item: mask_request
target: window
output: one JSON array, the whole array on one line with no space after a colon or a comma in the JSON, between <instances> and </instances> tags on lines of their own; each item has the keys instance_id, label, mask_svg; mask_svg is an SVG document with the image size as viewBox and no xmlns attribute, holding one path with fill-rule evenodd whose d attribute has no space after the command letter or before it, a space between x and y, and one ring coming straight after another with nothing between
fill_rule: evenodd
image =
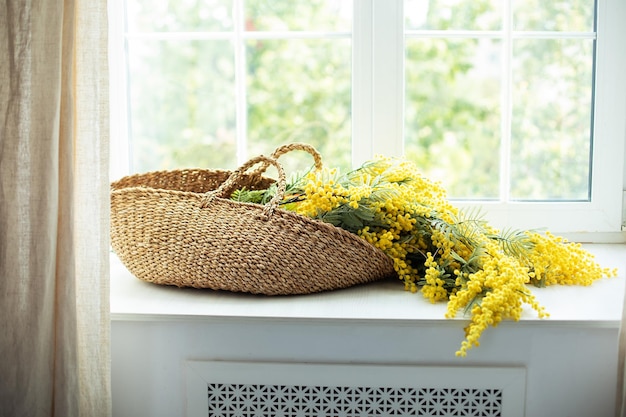
<instances>
[{"instance_id":1,"label":"window","mask_svg":"<svg viewBox=\"0 0 626 417\"><path fill-rule=\"evenodd\" d=\"M126 80L127 108L125 112L131 169L141 171L185 166L235 168L251 156L269 152L280 144L291 141L308 141L327 157L328 164L350 167L352 48L352 0L314 1L225 0L160 2L156 7L152 1L128 0L118 4L125 23L123 31L123 69Z\"/></svg>"},{"instance_id":2,"label":"window","mask_svg":"<svg viewBox=\"0 0 626 417\"><path fill-rule=\"evenodd\" d=\"M494 225L527 228L547 227L556 232L596 232L618 233L622 219L623 170L626 109L626 61L619 43L625 36L626 6L618 0L557 0L549 3L536 0L304 0L285 2L274 0L190 0L153 3L146 0L115 0L111 2L112 95L115 144L112 175L185 166L233 168L251 156L269 152L278 144L291 141L309 141L323 153L326 164L345 168L358 165L375 154L405 155L419 164L427 176L440 180L460 206L480 205Z\"/></svg>"}]
</instances>

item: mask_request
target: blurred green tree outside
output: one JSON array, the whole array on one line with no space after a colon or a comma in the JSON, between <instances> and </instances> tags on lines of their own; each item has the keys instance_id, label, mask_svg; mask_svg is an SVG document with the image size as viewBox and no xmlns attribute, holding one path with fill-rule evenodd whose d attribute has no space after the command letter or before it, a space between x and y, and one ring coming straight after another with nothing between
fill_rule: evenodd
<instances>
[{"instance_id":1,"label":"blurred green tree outside","mask_svg":"<svg viewBox=\"0 0 626 417\"><path fill-rule=\"evenodd\" d=\"M245 86L246 152L248 156L271 152L277 145L298 140L310 143L322 153L326 165L349 169L351 159L351 36L289 38L289 31L318 31L348 34L351 30L350 1L310 0L306 1L246 0L244 10L245 38L233 40L231 35L236 23L231 0L187 0L160 2L158 8L150 0L127 0L128 31L129 127L134 172L186 167L233 168L238 164L237 89ZM500 191L501 139L510 118L510 198L525 200L584 200L588 196L591 117L593 40L585 39L512 39L511 109L503 108L503 40L497 36L448 38L444 36L407 36L405 43L405 154L422 168L424 174L442 182L452 198L497 199ZM406 30L501 31L501 0L406 0ZM532 0L514 3L513 24L515 30L593 32L593 3L584 0L543 2ZM311 165L306 155L285 160L287 171ZM244 49L245 67L241 72L235 66L239 47ZM285 33L285 37L257 37L254 32ZM178 36L179 32L211 33L205 37Z\"/></svg>"}]
</instances>

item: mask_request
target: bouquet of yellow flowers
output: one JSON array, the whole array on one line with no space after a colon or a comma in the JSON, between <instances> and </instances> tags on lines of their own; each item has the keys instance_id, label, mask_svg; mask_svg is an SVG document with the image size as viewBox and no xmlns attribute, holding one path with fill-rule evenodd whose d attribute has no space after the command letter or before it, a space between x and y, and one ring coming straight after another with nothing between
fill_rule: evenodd
<instances>
[{"instance_id":1,"label":"bouquet of yellow flowers","mask_svg":"<svg viewBox=\"0 0 626 417\"><path fill-rule=\"evenodd\" d=\"M315 169L294 177L288 185L281 207L311 218L327 222L357 235L381 250L393 260L395 270L405 289L414 293L419 291L431 302L448 300L446 318L454 318L460 310L472 317L457 356L465 356L468 350L478 345L481 334L489 326L495 327L504 319L520 320L524 303L531 306L541 318L549 315L538 303L528 285L541 286L560 284L589 285L598 278L615 276L618 271L600 267L591 255L577 244L545 232L495 229L476 212L464 212L452 205L442 187L421 175L416 166L408 160L378 157L358 168L342 175L337 169ZM268 190L236 190L230 197L238 201L265 203L276 193L271 186Z\"/></svg>"}]
</instances>

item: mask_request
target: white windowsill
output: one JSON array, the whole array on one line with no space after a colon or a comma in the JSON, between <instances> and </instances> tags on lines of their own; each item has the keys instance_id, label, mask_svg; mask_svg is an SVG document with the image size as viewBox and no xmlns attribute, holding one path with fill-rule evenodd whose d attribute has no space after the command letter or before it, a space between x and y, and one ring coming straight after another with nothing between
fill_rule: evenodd
<instances>
[{"instance_id":1,"label":"white windowsill","mask_svg":"<svg viewBox=\"0 0 626 417\"><path fill-rule=\"evenodd\" d=\"M444 318L446 303L431 304L420 295L404 292L402 283L393 281L379 282L336 291L300 296L278 296L272 297L207 290L187 289L152 284L141 281L132 276L113 254L111 260L111 317L112 321L203 320L230 318L333 320L367 321L378 320L400 322L428 322L453 323ZM603 279L588 287L575 287L557 286L546 288L532 288L532 292L551 315L549 319L540 320L528 305L519 324L562 324L602 327L619 327L621 322L626 271L626 244L594 244L585 246L602 266L619 268L618 278Z\"/></svg>"}]
</instances>

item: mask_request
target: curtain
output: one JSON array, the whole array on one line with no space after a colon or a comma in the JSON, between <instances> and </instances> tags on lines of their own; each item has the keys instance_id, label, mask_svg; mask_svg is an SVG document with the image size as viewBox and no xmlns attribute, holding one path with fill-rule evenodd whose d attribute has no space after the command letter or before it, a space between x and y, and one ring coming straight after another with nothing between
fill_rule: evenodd
<instances>
[{"instance_id":1,"label":"curtain","mask_svg":"<svg viewBox=\"0 0 626 417\"><path fill-rule=\"evenodd\" d=\"M107 24L106 0L6 0L0 3L0 388L0 416L20 417L55 416L111 416L110 377L108 258L109 251L108 106Z\"/></svg>"}]
</instances>

